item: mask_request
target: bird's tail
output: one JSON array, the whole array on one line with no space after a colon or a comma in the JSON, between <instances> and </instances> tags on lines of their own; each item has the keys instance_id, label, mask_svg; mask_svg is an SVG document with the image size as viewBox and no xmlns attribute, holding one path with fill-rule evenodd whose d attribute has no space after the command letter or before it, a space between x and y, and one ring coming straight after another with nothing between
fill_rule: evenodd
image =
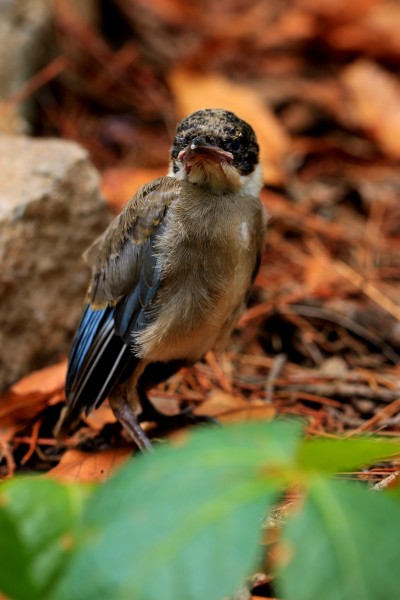
<instances>
[{"instance_id":1,"label":"bird's tail","mask_svg":"<svg viewBox=\"0 0 400 600\"><path fill-rule=\"evenodd\" d=\"M67 405L57 426L57 433L62 436L77 420L84 409L87 415L93 408L97 408L104 400L115 385L124 380L133 372L138 360L132 353L130 347L114 332L114 307L108 307L98 310L92 309L88 303L84 309L73 343L69 359L65 388Z\"/></svg>"}]
</instances>

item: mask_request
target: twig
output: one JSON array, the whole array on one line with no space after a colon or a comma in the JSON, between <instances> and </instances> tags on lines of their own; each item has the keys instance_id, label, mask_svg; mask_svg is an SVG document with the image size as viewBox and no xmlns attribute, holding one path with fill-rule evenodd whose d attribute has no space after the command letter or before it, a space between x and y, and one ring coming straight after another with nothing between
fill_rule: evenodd
<instances>
[{"instance_id":1,"label":"twig","mask_svg":"<svg viewBox=\"0 0 400 600\"><path fill-rule=\"evenodd\" d=\"M395 471L397 472L392 473L386 477L382 480L376 483L372 488L373 491L380 491L396 487L400 484L400 471Z\"/></svg>"},{"instance_id":2,"label":"twig","mask_svg":"<svg viewBox=\"0 0 400 600\"><path fill-rule=\"evenodd\" d=\"M228 378L218 362L213 352L208 352L205 357L206 362L213 372L218 382L221 387L221 389L228 393L232 393L233 390L231 381Z\"/></svg>"},{"instance_id":3,"label":"twig","mask_svg":"<svg viewBox=\"0 0 400 600\"><path fill-rule=\"evenodd\" d=\"M355 429L348 434L349 436L356 435L363 432L367 431L373 426L388 418L400 409L400 399L398 396L397 399L393 402L376 413L375 415Z\"/></svg>"},{"instance_id":4,"label":"twig","mask_svg":"<svg viewBox=\"0 0 400 600\"><path fill-rule=\"evenodd\" d=\"M294 313L300 316L320 319L334 323L355 334L380 349L385 356L395 364L400 361L400 357L398 353L375 334L357 323L353 320L328 309L324 308L297 304L283 307L279 306L279 313L286 315Z\"/></svg>"},{"instance_id":5,"label":"twig","mask_svg":"<svg viewBox=\"0 0 400 600\"><path fill-rule=\"evenodd\" d=\"M279 391L296 392L304 392L325 397L339 397L344 398L357 397L374 400L378 402L390 403L396 400L400 397L400 390L377 389L373 389L365 385L357 384L352 384L340 382L333 382L331 383L326 383L286 385L279 386Z\"/></svg>"},{"instance_id":6,"label":"twig","mask_svg":"<svg viewBox=\"0 0 400 600\"><path fill-rule=\"evenodd\" d=\"M26 464L33 454L37 445L39 434L40 428L42 423L42 419L38 419L32 426L32 433L29 439L29 446L28 450L21 460L22 465Z\"/></svg>"},{"instance_id":7,"label":"twig","mask_svg":"<svg viewBox=\"0 0 400 600\"><path fill-rule=\"evenodd\" d=\"M396 304L371 283L364 278L364 277L345 263L341 261L338 261L333 263L336 270L363 293L388 313L392 315L396 320L400 321L400 306Z\"/></svg>"},{"instance_id":8,"label":"twig","mask_svg":"<svg viewBox=\"0 0 400 600\"><path fill-rule=\"evenodd\" d=\"M0 462L5 457L7 468L7 477L12 477L15 471L16 466L12 452L10 446L9 442L0 442Z\"/></svg>"},{"instance_id":9,"label":"twig","mask_svg":"<svg viewBox=\"0 0 400 600\"><path fill-rule=\"evenodd\" d=\"M42 69L34 75L17 91L11 96L7 98L6 102L12 104L21 102L32 95L39 89L47 84L68 68L69 62L67 58L61 55L57 57L49 63Z\"/></svg>"},{"instance_id":10,"label":"twig","mask_svg":"<svg viewBox=\"0 0 400 600\"><path fill-rule=\"evenodd\" d=\"M280 375L284 366L287 361L287 354L281 353L276 355L273 362L265 383L265 400L267 403L271 403L273 398L273 394L275 386L276 381Z\"/></svg>"}]
</instances>

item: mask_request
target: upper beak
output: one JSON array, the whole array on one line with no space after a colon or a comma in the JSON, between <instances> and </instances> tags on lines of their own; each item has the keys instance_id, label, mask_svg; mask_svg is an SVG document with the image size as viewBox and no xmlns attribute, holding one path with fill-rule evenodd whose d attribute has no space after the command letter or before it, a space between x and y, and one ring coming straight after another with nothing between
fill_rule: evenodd
<instances>
[{"instance_id":1,"label":"upper beak","mask_svg":"<svg viewBox=\"0 0 400 600\"><path fill-rule=\"evenodd\" d=\"M232 162L233 158L233 154L213 145L207 144L206 140L201 136L193 139L187 147L178 154L178 159L187 164L189 164L195 159L208 159L217 163L228 162Z\"/></svg>"}]
</instances>

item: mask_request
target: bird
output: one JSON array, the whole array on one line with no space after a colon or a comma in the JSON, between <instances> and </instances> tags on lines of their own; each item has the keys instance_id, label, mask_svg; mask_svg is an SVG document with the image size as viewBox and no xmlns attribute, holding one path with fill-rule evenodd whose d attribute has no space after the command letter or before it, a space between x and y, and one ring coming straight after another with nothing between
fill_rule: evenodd
<instances>
[{"instance_id":1,"label":"bird","mask_svg":"<svg viewBox=\"0 0 400 600\"><path fill-rule=\"evenodd\" d=\"M83 256L93 272L81 317L70 351L65 387L66 405L59 431L67 431L83 412L97 409L107 396L113 413L140 450L151 450L153 445L140 424L145 420L160 422L167 417L153 405L148 396L150 389L182 368L202 359L207 352L224 348L245 305L246 297L259 268L264 241L267 215L260 199L263 177L256 136L252 127L233 113L223 109L202 109L191 114L178 123L170 154L169 170L166 175L142 186L100 237L89 248Z\"/></svg>"}]
</instances>

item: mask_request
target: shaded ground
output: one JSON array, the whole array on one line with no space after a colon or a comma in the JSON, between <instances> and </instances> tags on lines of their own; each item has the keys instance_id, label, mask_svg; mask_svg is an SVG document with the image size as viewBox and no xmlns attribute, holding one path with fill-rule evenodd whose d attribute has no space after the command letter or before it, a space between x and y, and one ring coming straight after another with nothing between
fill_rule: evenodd
<instances>
[{"instance_id":1,"label":"shaded ground","mask_svg":"<svg viewBox=\"0 0 400 600\"><path fill-rule=\"evenodd\" d=\"M264 260L248 307L225 354L207 358L153 391L153 398L164 411L177 411L181 400L189 401L195 410L225 421L272 418L279 413L304 417L309 435L333 436L377 433L387 436L399 435L400 271L400 82L398 77L400 8L396 2L330 0L323 3L306 0L281 2L249 1L188 3L183 0L143 1L115 0L96 10L92 23L85 23L67 2L55 2L53 56L19 94L18 100L30 98L34 105L34 134L74 139L87 148L102 174L103 192L116 213L140 184L165 172L170 141L177 120L197 108L216 106L232 109L255 126L261 144L266 183L262 198L271 216ZM16 472L48 472L64 480L103 479L133 451L106 406L82 422L81 427L60 447L51 433L62 408L65 361L28 377L0 398L0 475L6 477ZM386 464L357 475L374 483L396 472L396 466ZM163 432L152 432L163 439Z\"/></svg>"}]
</instances>

